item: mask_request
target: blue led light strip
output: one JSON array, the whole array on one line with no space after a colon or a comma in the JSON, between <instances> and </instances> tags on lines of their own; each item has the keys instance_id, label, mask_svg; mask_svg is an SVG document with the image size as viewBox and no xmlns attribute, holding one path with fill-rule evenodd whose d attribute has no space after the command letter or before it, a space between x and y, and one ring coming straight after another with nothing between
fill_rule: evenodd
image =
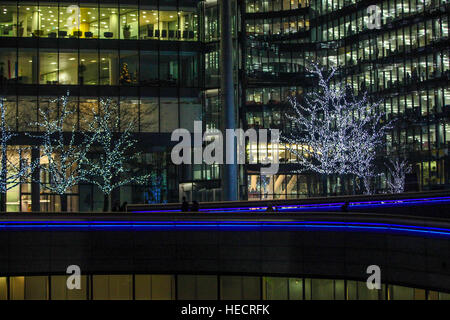
<instances>
[{"instance_id":1,"label":"blue led light strip","mask_svg":"<svg viewBox=\"0 0 450 320\"><path fill-rule=\"evenodd\" d=\"M319 221L241 221L237 220L191 221L118 221L107 220L103 221L0 221L0 230L17 230L21 229L26 230L44 230L48 229L65 230L69 229L90 230L95 230L99 229L106 230L115 230L119 229L130 230L184 230L188 229L195 230L213 229L218 230L241 230L245 229L252 230L258 229L265 230L329 230L378 232L400 232L423 236L428 236L437 235L450 237L450 229L446 228L441 228L421 226L383 223L357 222Z\"/></svg>"},{"instance_id":2,"label":"blue led light strip","mask_svg":"<svg viewBox=\"0 0 450 320\"><path fill-rule=\"evenodd\" d=\"M416 205L428 205L434 203L450 203L450 197L435 197L433 198L417 198L409 199L387 200L365 201L357 201L348 203L349 208L367 208L392 207ZM312 204L286 205L274 206L274 209L280 212L299 211L324 210L330 210L342 207L346 202L339 202L337 203ZM267 206L256 206L254 207L242 207L220 208L214 208L200 209L200 212L236 212L241 213L262 212L267 210ZM135 213L148 213L179 212L182 210L176 209L172 209L168 210L153 210L131 211Z\"/></svg>"}]
</instances>

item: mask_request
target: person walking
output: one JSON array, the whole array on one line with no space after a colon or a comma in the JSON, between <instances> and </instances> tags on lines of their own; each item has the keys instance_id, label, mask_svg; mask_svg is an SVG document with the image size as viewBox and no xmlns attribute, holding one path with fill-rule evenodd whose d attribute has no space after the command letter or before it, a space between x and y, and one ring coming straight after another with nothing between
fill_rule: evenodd
<instances>
[{"instance_id":1,"label":"person walking","mask_svg":"<svg viewBox=\"0 0 450 320\"><path fill-rule=\"evenodd\" d=\"M188 212L189 210L189 204L186 199L186 197L183 197L182 200L181 208L181 212Z\"/></svg>"},{"instance_id":2,"label":"person walking","mask_svg":"<svg viewBox=\"0 0 450 320\"><path fill-rule=\"evenodd\" d=\"M194 212L198 212L199 210L199 204L195 199L192 203L191 211Z\"/></svg>"}]
</instances>

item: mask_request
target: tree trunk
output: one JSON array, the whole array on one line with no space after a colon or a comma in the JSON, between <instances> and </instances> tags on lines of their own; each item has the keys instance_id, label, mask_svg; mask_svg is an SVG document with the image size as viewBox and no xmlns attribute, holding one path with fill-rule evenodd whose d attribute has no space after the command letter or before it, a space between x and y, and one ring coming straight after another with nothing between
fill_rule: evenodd
<instances>
[{"instance_id":1,"label":"tree trunk","mask_svg":"<svg viewBox=\"0 0 450 320\"><path fill-rule=\"evenodd\" d=\"M327 196L328 192L328 176L324 174L322 174L322 192L325 197Z\"/></svg>"},{"instance_id":2,"label":"tree trunk","mask_svg":"<svg viewBox=\"0 0 450 320\"><path fill-rule=\"evenodd\" d=\"M60 196L61 208L61 212L67 212L68 201L67 200L68 197L67 194L63 194L61 195Z\"/></svg>"},{"instance_id":3,"label":"tree trunk","mask_svg":"<svg viewBox=\"0 0 450 320\"><path fill-rule=\"evenodd\" d=\"M104 204L103 211L106 212L111 212L111 195L109 194L104 194Z\"/></svg>"},{"instance_id":4,"label":"tree trunk","mask_svg":"<svg viewBox=\"0 0 450 320\"><path fill-rule=\"evenodd\" d=\"M366 176L363 178L363 182L366 196L367 195L371 195L373 193L372 190L371 181L370 177Z\"/></svg>"},{"instance_id":5,"label":"tree trunk","mask_svg":"<svg viewBox=\"0 0 450 320\"><path fill-rule=\"evenodd\" d=\"M0 212L6 212L6 195L7 197L6 193L2 192L0 194Z\"/></svg>"},{"instance_id":6,"label":"tree trunk","mask_svg":"<svg viewBox=\"0 0 450 320\"><path fill-rule=\"evenodd\" d=\"M108 195L106 194L104 194L104 201L103 212L107 212L108 210L108 201L109 203L108 199Z\"/></svg>"},{"instance_id":7,"label":"tree trunk","mask_svg":"<svg viewBox=\"0 0 450 320\"><path fill-rule=\"evenodd\" d=\"M352 187L351 185L352 189L352 195L356 195L356 179L353 175L351 182L352 180Z\"/></svg>"}]
</instances>

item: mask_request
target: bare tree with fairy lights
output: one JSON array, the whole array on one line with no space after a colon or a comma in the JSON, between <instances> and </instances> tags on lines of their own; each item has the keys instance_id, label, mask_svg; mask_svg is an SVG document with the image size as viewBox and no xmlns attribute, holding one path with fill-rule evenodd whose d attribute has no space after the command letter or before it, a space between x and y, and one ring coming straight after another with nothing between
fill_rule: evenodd
<instances>
[{"instance_id":1,"label":"bare tree with fairy lights","mask_svg":"<svg viewBox=\"0 0 450 320\"><path fill-rule=\"evenodd\" d=\"M384 113L379 112L378 103L369 103L366 93L356 98L352 93L352 89L344 83L332 82L337 71L334 67L326 76L323 68L313 62L308 70L317 79L318 89L305 95L301 104L296 97L292 97L289 101L294 111L286 115L293 125L293 130L289 136L282 136L283 140L288 144L287 149L292 153L297 156L298 164L297 172L310 171L321 174L324 193L328 191L327 183L329 175L338 175L351 174L356 176L364 185L366 193L371 193L370 180L375 174L374 164L377 148L383 143L385 133L390 127L390 123L384 123Z\"/></svg>"},{"instance_id":2,"label":"bare tree with fairy lights","mask_svg":"<svg viewBox=\"0 0 450 320\"><path fill-rule=\"evenodd\" d=\"M356 97L350 94L347 100L348 110L354 117L349 128L347 138L344 142L346 146L346 173L356 175L358 184L363 184L366 195L374 193L372 179L378 175L375 166L375 162L378 152L383 148L386 134L392 127L392 122L387 122L384 112L380 111L380 102L372 103L368 100L366 91L360 97Z\"/></svg>"},{"instance_id":3,"label":"bare tree with fairy lights","mask_svg":"<svg viewBox=\"0 0 450 320\"><path fill-rule=\"evenodd\" d=\"M43 131L43 135L35 136L41 140L41 153L42 159L40 167L41 172L45 174L45 179L39 181L42 187L59 195L61 203L61 211L67 211L67 198L73 187L77 186L81 182L85 180L83 166L87 161L87 155L90 149L90 140L76 139L76 122L74 121L69 132L64 132L66 122L68 122L75 112L70 109L69 91L67 94L51 101L55 106L39 109L41 120L36 123Z\"/></svg>"},{"instance_id":4,"label":"bare tree with fairy lights","mask_svg":"<svg viewBox=\"0 0 450 320\"><path fill-rule=\"evenodd\" d=\"M29 161L25 155L30 151L30 148L17 147L10 147L15 154L12 156L8 157L8 145L10 144L11 140L16 134L11 131L6 119L7 112L7 108L4 97L0 97L0 134L1 156L0 181L0 212L6 212L6 201L7 191L14 188L31 176L38 163Z\"/></svg>"},{"instance_id":5,"label":"bare tree with fairy lights","mask_svg":"<svg viewBox=\"0 0 450 320\"><path fill-rule=\"evenodd\" d=\"M389 193L400 193L404 192L405 188L405 182L407 174L412 172L412 167L406 159L401 160L397 156L397 158L389 160L389 164L385 164L389 172L389 176L387 180L388 188Z\"/></svg>"},{"instance_id":6,"label":"bare tree with fairy lights","mask_svg":"<svg viewBox=\"0 0 450 320\"><path fill-rule=\"evenodd\" d=\"M140 162L140 153L136 151L135 145L137 141L132 137L132 131L135 125L134 120L122 125L123 131L120 130L120 123L116 111L115 113L116 105L111 99L100 99L99 110L92 110L93 114L93 120L89 125L89 129L90 135L86 137L92 144L93 150L99 157L90 157L85 167L84 172L87 180L97 186L105 194L104 207L104 211L111 211L111 193L115 189L128 184L147 184L151 174L143 174L139 172L139 166L133 165L132 162Z\"/></svg>"}]
</instances>

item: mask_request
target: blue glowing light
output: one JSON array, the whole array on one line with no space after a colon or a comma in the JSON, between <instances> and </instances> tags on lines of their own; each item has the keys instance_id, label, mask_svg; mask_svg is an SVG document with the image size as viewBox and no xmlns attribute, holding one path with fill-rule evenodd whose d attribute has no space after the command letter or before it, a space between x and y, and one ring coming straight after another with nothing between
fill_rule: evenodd
<instances>
[{"instance_id":1,"label":"blue glowing light","mask_svg":"<svg viewBox=\"0 0 450 320\"><path fill-rule=\"evenodd\" d=\"M171 221L116 221L112 220L96 221L85 221L81 220L73 221L13 221L0 221L0 230L91 230L159 230L163 231L178 230L238 230L261 230L265 231L276 230L328 230L378 232L382 232L386 233L399 232L422 236L431 236L436 235L450 237L450 229L424 226L383 223L347 221L275 221L253 221L231 220L205 220L179 221L175 220Z\"/></svg>"},{"instance_id":2,"label":"blue glowing light","mask_svg":"<svg viewBox=\"0 0 450 320\"><path fill-rule=\"evenodd\" d=\"M360 201L348 202L348 210L354 210L360 208L368 209L373 208L424 205L443 203L450 203L450 197L433 197L429 198L419 198L407 199L387 200L365 201ZM341 208L346 202L339 202L337 203L332 203L300 204L296 205L292 204L287 205L273 206L274 210L278 212L290 212L313 211L332 211ZM200 212L229 213L247 213L264 212L267 210L267 206L256 206L254 207L241 207L219 208L210 208L200 209ZM172 209L168 210L153 210L131 211L135 213L156 213L179 212L182 210L176 209Z\"/></svg>"}]
</instances>

